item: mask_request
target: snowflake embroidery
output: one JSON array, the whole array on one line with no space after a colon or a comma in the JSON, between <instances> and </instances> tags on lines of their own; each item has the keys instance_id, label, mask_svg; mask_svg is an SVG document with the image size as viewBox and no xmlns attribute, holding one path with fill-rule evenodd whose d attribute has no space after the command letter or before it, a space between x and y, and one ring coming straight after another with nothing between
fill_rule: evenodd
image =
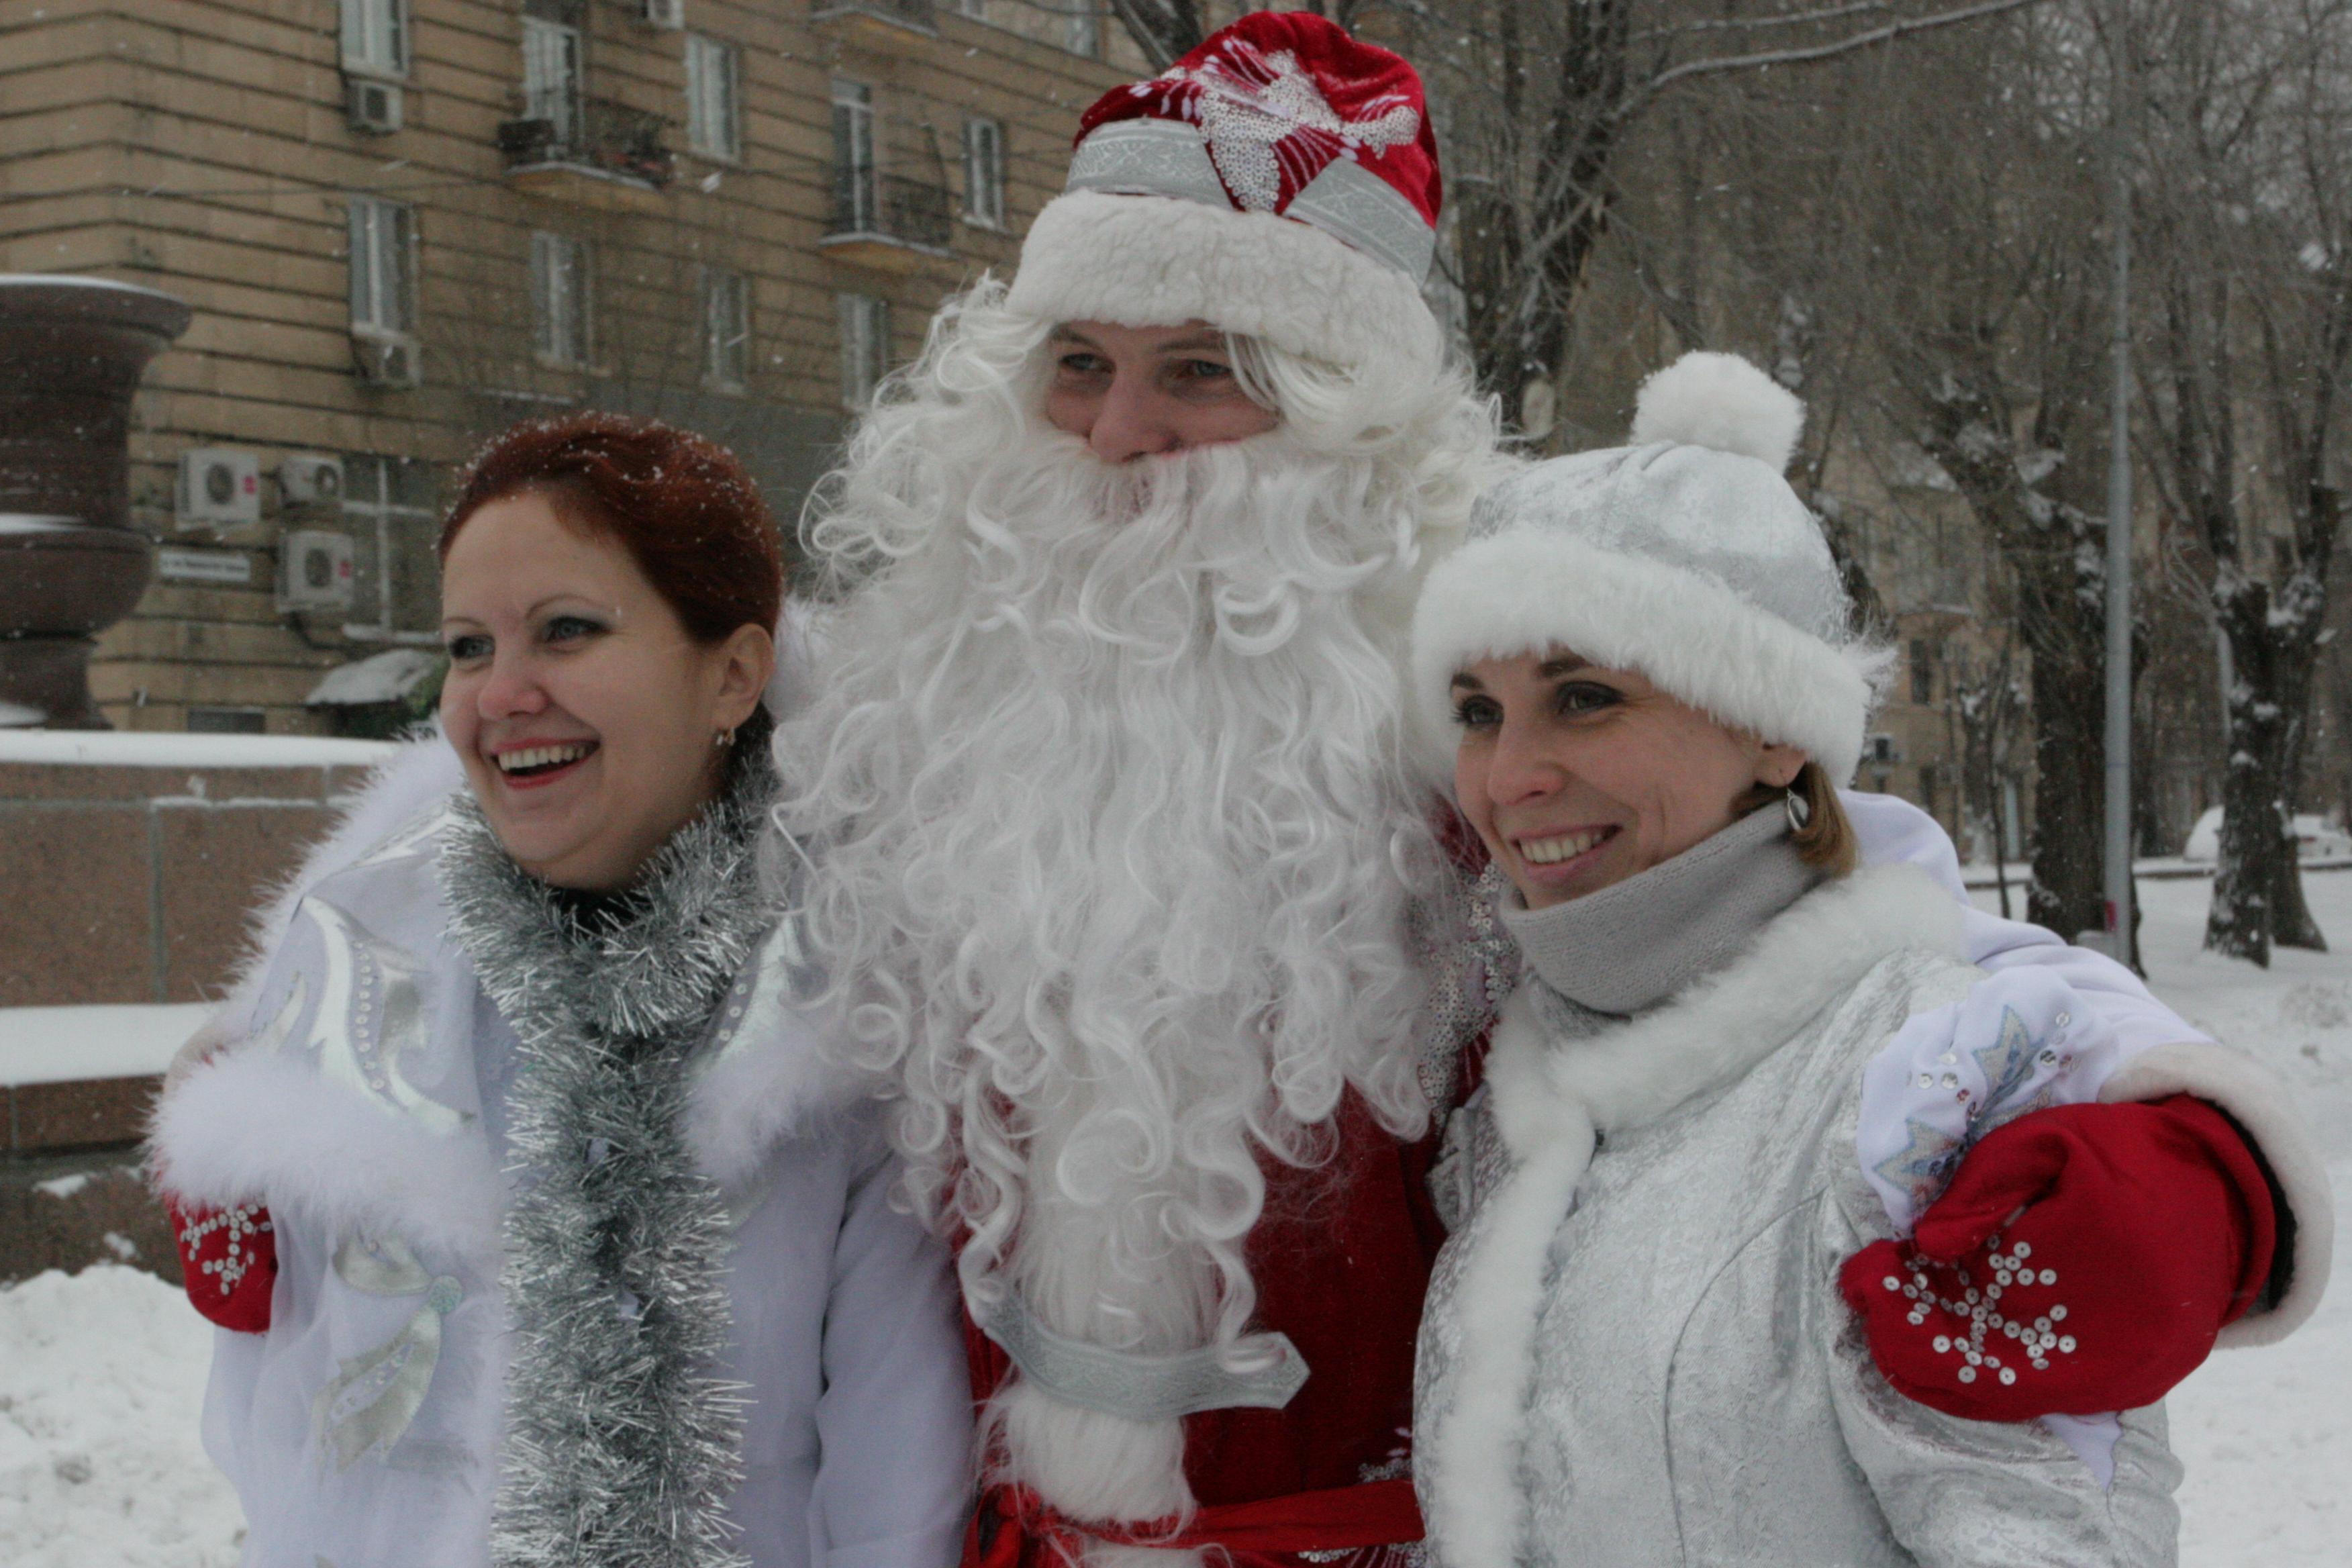
<instances>
[{"instance_id":1,"label":"snowflake embroidery","mask_svg":"<svg viewBox=\"0 0 2352 1568\"><path fill-rule=\"evenodd\" d=\"M1908 1264L1909 1279L1889 1273L1881 1280L1885 1290L1902 1293L1913 1302L1906 1317L1913 1328L1927 1328L1935 1310L1959 1321L1959 1332L1941 1328L1929 1342L1937 1355L1956 1357L1953 1375L1963 1385L1990 1375L2005 1386L2017 1383L2021 1366L2036 1372L2048 1371L2053 1355L2074 1353L2079 1341L2063 1328L2069 1307L2052 1299L2025 1306L2014 1293L2038 1287L2045 1291L2058 1283L2057 1270L2046 1266L2029 1266L2032 1247L2021 1239L2006 1256L2000 1250L2001 1236L1997 1232L1988 1238L1990 1279L1975 1280L1967 1268L1913 1256ZM1997 1335L2013 1342L2006 1363L1993 1341Z\"/></svg>"},{"instance_id":2,"label":"snowflake embroidery","mask_svg":"<svg viewBox=\"0 0 2352 1568\"><path fill-rule=\"evenodd\" d=\"M2035 1071L2035 1044L2023 1020L2014 1008L2004 1007L2000 1027L1994 1042L1972 1053L1984 1074L1988 1089L1982 1106L2000 1109Z\"/></svg>"},{"instance_id":3,"label":"snowflake embroidery","mask_svg":"<svg viewBox=\"0 0 2352 1568\"><path fill-rule=\"evenodd\" d=\"M1292 50L1265 51L1236 38L1194 68L1173 68L1160 79L1192 88L1183 110L1199 124L1217 171L1244 210L1276 212L1337 156L1356 157L1361 148L1380 153L1412 142L1421 130L1420 113L1396 96L1374 100L1358 119L1344 119L1336 110Z\"/></svg>"},{"instance_id":4,"label":"snowflake embroidery","mask_svg":"<svg viewBox=\"0 0 2352 1568\"><path fill-rule=\"evenodd\" d=\"M1941 1192L1968 1142L1916 1118L1906 1120L1909 1141L1906 1148L1874 1167L1886 1182L1911 1195L1914 1214L1925 1209Z\"/></svg>"},{"instance_id":5,"label":"snowflake embroidery","mask_svg":"<svg viewBox=\"0 0 2352 1568\"><path fill-rule=\"evenodd\" d=\"M224 1251L219 1257L202 1259L198 1271L215 1278L222 1296L231 1295L259 1258L257 1245L248 1247L247 1239L273 1231L272 1222L260 1216L266 1212L259 1205L219 1210L200 1219L191 1218L179 1238L186 1257L197 1258L208 1237L216 1232L226 1232Z\"/></svg>"}]
</instances>

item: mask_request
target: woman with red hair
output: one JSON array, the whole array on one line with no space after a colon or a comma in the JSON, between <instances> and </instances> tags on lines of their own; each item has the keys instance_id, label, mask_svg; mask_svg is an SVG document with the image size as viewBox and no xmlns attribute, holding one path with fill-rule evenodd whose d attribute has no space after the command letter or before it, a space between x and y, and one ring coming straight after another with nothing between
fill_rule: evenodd
<instances>
[{"instance_id":1,"label":"woman with red hair","mask_svg":"<svg viewBox=\"0 0 2352 1568\"><path fill-rule=\"evenodd\" d=\"M206 1444L244 1500L248 1568L572 1563L940 1568L955 1555L969 1485L966 1381L943 1251L887 1201L897 1173L853 1086L827 1070L792 1000L804 977L791 900L764 890L757 864L775 781L767 742L782 575L775 531L747 473L724 448L661 423L585 414L520 426L493 440L464 474L440 538L446 673L439 738L398 763L280 901L268 951L206 1033L209 1058L175 1078L156 1119L155 1160L181 1226L192 1296L223 1328L207 1404Z\"/></svg>"}]
</instances>

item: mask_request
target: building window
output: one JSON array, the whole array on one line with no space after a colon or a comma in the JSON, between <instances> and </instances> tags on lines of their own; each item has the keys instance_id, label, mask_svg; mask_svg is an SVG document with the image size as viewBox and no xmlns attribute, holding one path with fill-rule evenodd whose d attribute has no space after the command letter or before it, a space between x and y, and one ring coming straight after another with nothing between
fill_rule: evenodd
<instances>
[{"instance_id":1,"label":"building window","mask_svg":"<svg viewBox=\"0 0 2352 1568\"><path fill-rule=\"evenodd\" d=\"M706 157L732 162L741 158L739 52L733 45L698 34L688 34L686 44L686 72L689 147Z\"/></svg>"},{"instance_id":2,"label":"building window","mask_svg":"<svg viewBox=\"0 0 2352 1568\"><path fill-rule=\"evenodd\" d=\"M751 321L749 279L740 272L714 268L708 270L703 278L704 378L710 385L728 390L741 390L749 379Z\"/></svg>"},{"instance_id":3,"label":"building window","mask_svg":"<svg viewBox=\"0 0 2352 1568\"><path fill-rule=\"evenodd\" d=\"M835 179L835 231L844 233L875 232L878 226L872 89L866 84L835 79L831 91Z\"/></svg>"},{"instance_id":4,"label":"building window","mask_svg":"<svg viewBox=\"0 0 2352 1568\"><path fill-rule=\"evenodd\" d=\"M1070 52L1091 58L1100 58L1102 41L1098 12L1094 0L1071 0L1071 7L1066 19L1066 46Z\"/></svg>"},{"instance_id":5,"label":"building window","mask_svg":"<svg viewBox=\"0 0 2352 1568\"><path fill-rule=\"evenodd\" d=\"M522 19L524 118L546 121L551 128L551 142L560 147L571 147L580 122L582 81L581 35L576 26L528 16Z\"/></svg>"},{"instance_id":6,"label":"building window","mask_svg":"<svg viewBox=\"0 0 2352 1568\"><path fill-rule=\"evenodd\" d=\"M841 384L843 403L850 409L862 412L871 401L875 388L887 368L889 340L888 302L872 296L846 293L838 296L840 321Z\"/></svg>"},{"instance_id":7,"label":"building window","mask_svg":"<svg viewBox=\"0 0 2352 1568\"><path fill-rule=\"evenodd\" d=\"M971 118L964 121L964 216L967 223L992 227L1003 227L1004 221L1003 168L1003 134L1001 123L991 119Z\"/></svg>"},{"instance_id":8,"label":"building window","mask_svg":"<svg viewBox=\"0 0 2352 1568\"><path fill-rule=\"evenodd\" d=\"M364 639L425 643L436 641L440 618L438 598L436 471L428 462L362 454L345 456L342 518L353 542L353 599L345 635Z\"/></svg>"},{"instance_id":9,"label":"building window","mask_svg":"<svg viewBox=\"0 0 2352 1568\"><path fill-rule=\"evenodd\" d=\"M541 231L531 235L530 289L535 353L544 363L575 369L586 364L589 355L589 273L586 246L573 237Z\"/></svg>"},{"instance_id":10,"label":"building window","mask_svg":"<svg viewBox=\"0 0 2352 1568\"><path fill-rule=\"evenodd\" d=\"M1909 646L1910 700L1916 704L1932 703L1934 697L1934 668L1928 642L1924 639L1913 639Z\"/></svg>"},{"instance_id":11,"label":"building window","mask_svg":"<svg viewBox=\"0 0 2352 1568\"><path fill-rule=\"evenodd\" d=\"M341 0L341 47L342 69L358 74L385 77L404 77L408 69L408 24L406 0Z\"/></svg>"},{"instance_id":12,"label":"building window","mask_svg":"<svg viewBox=\"0 0 2352 1568\"><path fill-rule=\"evenodd\" d=\"M414 210L403 204L365 196L352 196L348 205L351 321L352 331L387 337L411 337L416 327Z\"/></svg>"}]
</instances>

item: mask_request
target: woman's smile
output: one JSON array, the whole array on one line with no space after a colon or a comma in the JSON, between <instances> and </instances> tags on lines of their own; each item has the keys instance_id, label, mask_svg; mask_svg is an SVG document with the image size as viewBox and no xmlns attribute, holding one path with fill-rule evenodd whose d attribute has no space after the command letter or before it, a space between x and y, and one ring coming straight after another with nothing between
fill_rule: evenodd
<instances>
[{"instance_id":1,"label":"woman's smile","mask_svg":"<svg viewBox=\"0 0 2352 1568\"><path fill-rule=\"evenodd\" d=\"M527 742L487 749L500 783L512 789L540 789L572 775L600 749L600 742L593 740L554 742Z\"/></svg>"}]
</instances>

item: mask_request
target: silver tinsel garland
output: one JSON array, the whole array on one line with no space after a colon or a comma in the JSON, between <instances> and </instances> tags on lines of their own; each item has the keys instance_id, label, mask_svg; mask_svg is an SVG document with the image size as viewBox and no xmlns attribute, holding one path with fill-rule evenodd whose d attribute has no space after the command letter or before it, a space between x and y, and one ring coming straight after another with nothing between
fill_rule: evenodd
<instances>
[{"instance_id":1,"label":"silver tinsel garland","mask_svg":"<svg viewBox=\"0 0 2352 1568\"><path fill-rule=\"evenodd\" d=\"M519 1040L518 1068L507 1111L516 1188L503 1224L507 1254L502 1288L514 1331L500 1484L492 1520L491 1561L506 1568L740 1568L723 1505L740 1478L740 1389L712 1375L732 1331L724 1275L730 1226L721 1190L696 1170L682 1133L691 1061L719 1005L772 912L759 892L754 845L775 780L762 755L745 755L726 795L670 839L629 896L625 918L574 921L547 886L515 866L469 798L461 802L440 858L452 937Z\"/></svg>"}]
</instances>

